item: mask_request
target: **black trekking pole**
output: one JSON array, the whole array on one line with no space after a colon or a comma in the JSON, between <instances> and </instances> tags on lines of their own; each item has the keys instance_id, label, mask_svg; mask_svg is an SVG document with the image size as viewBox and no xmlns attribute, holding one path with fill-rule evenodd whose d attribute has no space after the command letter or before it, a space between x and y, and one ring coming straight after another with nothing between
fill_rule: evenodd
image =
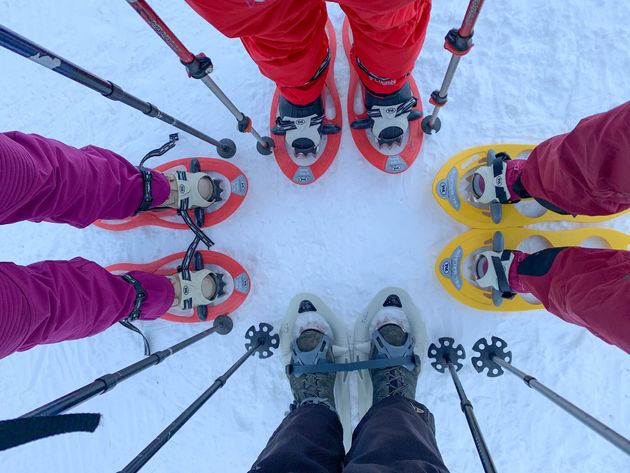
<instances>
[{"instance_id":1,"label":"black trekking pole","mask_svg":"<svg viewBox=\"0 0 630 473\"><path fill-rule=\"evenodd\" d=\"M432 114L424 118L421 123L424 133L429 134L440 131L441 126L441 122L437 115L439 111L447 102L447 93L461 57L467 54L474 45L472 41L474 32L473 29L484 0L470 0L464 19L460 28L451 29L447 34L445 38L444 48L452 54L441 88L432 92L430 102L434 107Z\"/></svg>"},{"instance_id":2,"label":"black trekking pole","mask_svg":"<svg viewBox=\"0 0 630 473\"><path fill-rule=\"evenodd\" d=\"M482 373L484 369L488 369L487 377L497 377L502 375L505 369L522 379L527 386L539 392L578 420L626 453L630 455L630 440L622 436L541 383L535 378L519 370L511 365L512 351L506 351L507 343L500 338L492 336L490 344L484 337L477 341L472 349L480 354L470 359L477 372Z\"/></svg>"},{"instance_id":3,"label":"black trekking pole","mask_svg":"<svg viewBox=\"0 0 630 473\"><path fill-rule=\"evenodd\" d=\"M453 338L443 337L438 340L440 346L437 346L433 343L429 346L428 353L429 358L436 359L431 364L439 373L444 373L448 367L460 399L460 406L465 416L481 461L484 469L485 473L496 473L495 467L475 416L473 412L473 407L466 395L459 379L457 373L464 365L459 361L465 359L465 351L461 344L455 347Z\"/></svg>"},{"instance_id":4,"label":"black trekking pole","mask_svg":"<svg viewBox=\"0 0 630 473\"><path fill-rule=\"evenodd\" d=\"M233 323L230 317L225 314L216 318L212 327L166 349L155 353L116 372L103 375L91 383L25 414L19 417L24 418L40 416L51 416L59 414L72 408L95 396L111 390L120 382L125 380L153 365L159 364L171 355L201 340L215 332L224 335L232 330Z\"/></svg>"},{"instance_id":5,"label":"black trekking pole","mask_svg":"<svg viewBox=\"0 0 630 473\"><path fill-rule=\"evenodd\" d=\"M224 158L231 158L235 153L236 147L233 141L229 139L216 140L184 123L161 111L154 105L125 92L122 88L110 81L105 80L72 63L5 27L0 24L0 45L47 68L89 88L98 92L108 99L121 102L149 116L154 117L202 140L215 146L219 155Z\"/></svg>"},{"instance_id":6,"label":"black trekking pole","mask_svg":"<svg viewBox=\"0 0 630 473\"><path fill-rule=\"evenodd\" d=\"M131 6L171 49L179 58L181 62L185 67L190 77L201 80L234 116L238 123L237 127L238 131L244 133L249 132L257 141L257 150L261 155L270 155L274 146L273 138L267 136L263 137L253 128L251 119L242 113L230 100L210 77L213 67L212 60L202 53L196 56L191 53L168 27L151 7L143 0L126 0Z\"/></svg>"},{"instance_id":7,"label":"black trekking pole","mask_svg":"<svg viewBox=\"0 0 630 473\"><path fill-rule=\"evenodd\" d=\"M261 323L257 331L253 325L246 332L246 353L220 377L196 400L165 429L143 450L126 466L117 473L135 473L151 459L168 441L205 403L213 394L226 384L228 379L246 360L257 352L262 360L273 355L272 349L277 349L279 345L279 334L271 334L273 327L266 323Z\"/></svg>"}]
</instances>

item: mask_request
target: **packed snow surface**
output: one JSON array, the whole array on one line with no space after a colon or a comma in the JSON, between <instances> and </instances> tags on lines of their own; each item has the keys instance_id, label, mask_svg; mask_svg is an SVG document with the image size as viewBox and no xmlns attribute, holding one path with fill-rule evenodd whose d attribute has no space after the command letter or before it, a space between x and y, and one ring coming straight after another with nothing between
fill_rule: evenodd
<instances>
[{"instance_id":1,"label":"packed snow surface","mask_svg":"<svg viewBox=\"0 0 630 473\"><path fill-rule=\"evenodd\" d=\"M340 153L326 175L310 186L296 186L282 174L272 157L258 156L252 137L237 133L235 120L202 84L188 78L176 57L125 1L0 2L1 23L214 137L234 139L239 149L232 161L246 173L251 188L244 204L231 218L210 230L216 249L237 259L248 271L253 283L251 295L233 315L235 327L227 337L214 335L76 408L74 412L102 412L104 421L94 434L71 434L47 439L0 453L2 472L118 472L243 353L247 327L265 321L278 327L290 299L302 290L318 293L346 322L350 333L358 314L379 289L393 284L408 290L423 313L430 342L449 335L469 351L477 338L498 335L508 342L515 364L625 436L630 436L630 356L581 329L540 310L526 313L486 313L465 307L449 296L434 275L434 263L443 246L467 229L450 218L435 203L430 190L436 172L449 157L468 147L495 142L535 142L571 130L581 118L614 107L630 98L630 56L623 36L630 13L630 3L607 0L596 2L486 2L478 20L473 51L462 59L441 115L443 126L439 134L426 138L417 162L402 175L386 175L370 165L356 150L345 119ZM468 362L459 375L475 410L498 471L573 473L630 471L630 458L511 375L490 379L477 374ZM136 164L147 151L164 143L174 128L112 101L5 49L0 49L0 129L42 134L77 147L91 144L112 149ZM249 468L284 415L292 396L278 355L266 360L250 359L144 468L145 473L194 471L239 472ZM0 360L0 419L13 418L142 357L142 344L136 335L118 325L88 339L43 346ZM90 258L104 266L120 262L146 263L185 249L192 233L153 227L113 233L93 226L82 231L64 225L21 223L0 228L0 259L24 265L46 259ZM274 84L260 74L238 39L226 39L180 0L156 0L149 2L189 49L209 55L216 66L212 77L265 135ZM426 366L419 381L417 398L435 413L438 443L446 464L452 472L479 473L482 469L451 379ZM442 47L445 32L460 24L468 2L435 2L424 48L413 71L427 111L429 93L440 85L450 56ZM208 326L157 321L140 324L156 349L164 349ZM344 105L350 70L341 46L342 11L331 3L328 11L338 33L336 80ZM211 146L181 132L179 144L153 164L184 157L217 155ZM630 232L630 216L599 225ZM576 225L554 224L544 228L568 228Z\"/></svg>"}]
</instances>

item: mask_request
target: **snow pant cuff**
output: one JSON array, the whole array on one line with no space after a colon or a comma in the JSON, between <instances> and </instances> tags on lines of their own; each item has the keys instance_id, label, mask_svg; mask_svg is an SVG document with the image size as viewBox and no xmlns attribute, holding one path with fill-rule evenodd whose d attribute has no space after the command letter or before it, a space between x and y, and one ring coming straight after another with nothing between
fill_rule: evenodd
<instances>
[{"instance_id":1,"label":"snow pant cuff","mask_svg":"<svg viewBox=\"0 0 630 473\"><path fill-rule=\"evenodd\" d=\"M435 437L435 427L433 415L423 404L401 396L392 396L384 399L371 407L354 431L352 447L346 457L344 473L356 473L368 471L382 473L449 473L439 451Z\"/></svg>"},{"instance_id":2,"label":"snow pant cuff","mask_svg":"<svg viewBox=\"0 0 630 473\"><path fill-rule=\"evenodd\" d=\"M342 469L344 454L342 426L337 415L324 405L316 404L308 404L297 408L288 414L271 437L267 445L251 468L250 473L283 473L298 472L321 473L340 473Z\"/></svg>"}]
</instances>

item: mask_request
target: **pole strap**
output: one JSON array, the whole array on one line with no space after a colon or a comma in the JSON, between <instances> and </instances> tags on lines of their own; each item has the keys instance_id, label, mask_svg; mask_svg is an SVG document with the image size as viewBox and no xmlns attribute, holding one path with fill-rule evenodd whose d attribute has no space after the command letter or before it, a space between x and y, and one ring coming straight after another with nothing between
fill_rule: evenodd
<instances>
[{"instance_id":1,"label":"pole strap","mask_svg":"<svg viewBox=\"0 0 630 473\"><path fill-rule=\"evenodd\" d=\"M79 432L94 432L100 421L101 414L73 414L12 419L13 420L0 421L0 451L4 450L36 440L64 433Z\"/></svg>"}]
</instances>

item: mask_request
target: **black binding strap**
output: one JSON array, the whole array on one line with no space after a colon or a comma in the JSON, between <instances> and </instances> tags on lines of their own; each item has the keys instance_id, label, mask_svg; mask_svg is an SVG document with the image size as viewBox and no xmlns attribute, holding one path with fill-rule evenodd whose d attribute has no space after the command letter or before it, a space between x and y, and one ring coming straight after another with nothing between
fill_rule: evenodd
<instances>
[{"instance_id":1,"label":"black binding strap","mask_svg":"<svg viewBox=\"0 0 630 473\"><path fill-rule=\"evenodd\" d=\"M127 274L122 275L122 277L125 281L133 285L136 295L134 306L129 316L125 319L119 321L121 325L139 334L143 338L144 346L144 352L145 356L149 356L151 353L151 348L148 340L141 330L131 323L131 322L140 318L142 305L146 297L146 292L138 280Z\"/></svg>"},{"instance_id":2,"label":"black binding strap","mask_svg":"<svg viewBox=\"0 0 630 473\"><path fill-rule=\"evenodd\" d=\"M4 450L36 440L59 434L74 432L94 432L100 421L101 414L68 414L66 415L46 416L14 419L4 421L0 421L0 450Z\"/></svg>"}]
</instances>

